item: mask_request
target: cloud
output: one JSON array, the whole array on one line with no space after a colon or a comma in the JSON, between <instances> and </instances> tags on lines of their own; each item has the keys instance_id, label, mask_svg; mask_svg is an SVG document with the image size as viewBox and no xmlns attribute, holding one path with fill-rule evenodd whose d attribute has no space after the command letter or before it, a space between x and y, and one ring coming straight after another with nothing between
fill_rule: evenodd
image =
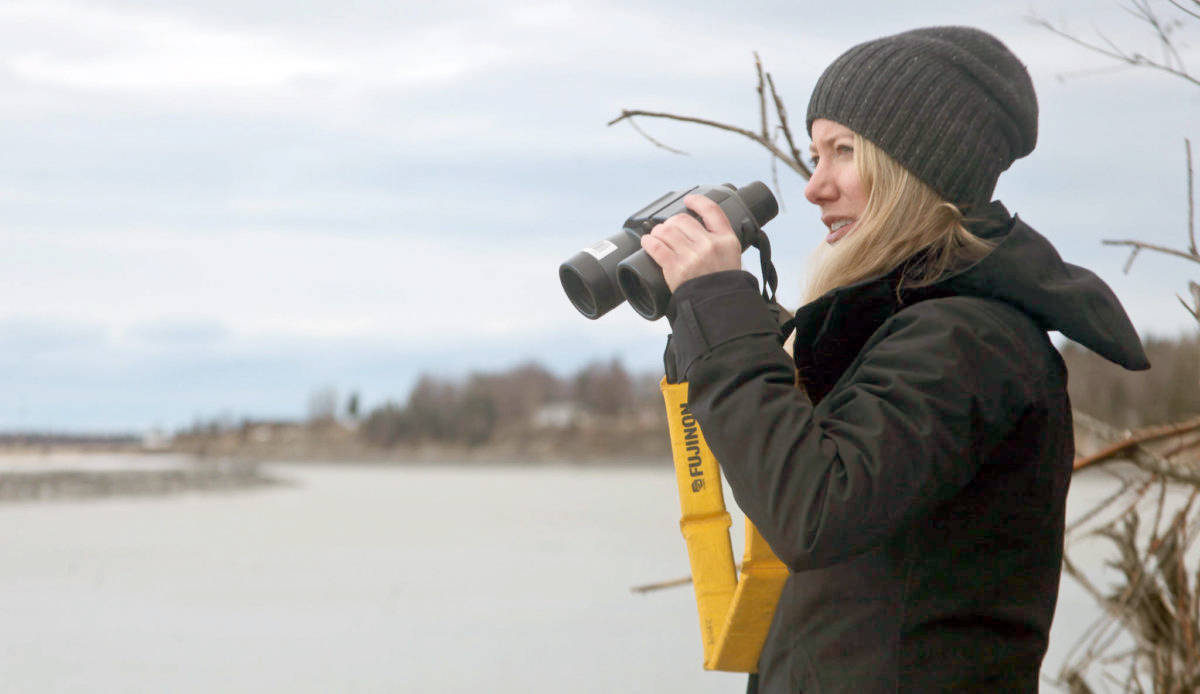
<instances>
[{"instance_id":1,"label":"cloud","mask_svg":"<svg viewBox=\"0 0 1200 694\"><path fill-rule=\"evenodd\" d=\"M6 67L18 78L86 90L173 90L202 88L243 89L276 85L303 78L327 76L336 71L333 63L309 57L267 36L239 32L207 30L164 13L136 12L117 12L93 7L40 2L11 4L0 12L0 20L17 21L40 34L52 29L59 40L36 49L28 47L14 54L10 49Z\"/></svg>"},{"instance_id":2,"label":"cloud","mask_svg":"<svg viewBox=\"0 0 1200 694\"><path fill-rule=\"evenodd\" d=\"M1188 268L1146 263L1121 276L1124 252L1100 246L1099 239L1131 233L1172 246L1183 242L1182 136L1192 134L1200 97L1186 97L1170 78L1136 70L1058 80L1058 75L1105 65L1103 60L1024 21L1020 7L939 2L887 3L847 0L828 13L785 0L743 3L534 2L358 3L323 0L182 0L166 5L138 0L62 1L0 4L0 239L0 343L11 354L42 355L39 370L1 359L0 381L46 393L39 421L101 421L66 401L116 401L107 423L177 422L224 407L271 412L299 411L310 388L325 382L402 397L409 375L426 368L450 373L533 356L564 367L617 353L642 366L657 363L665 325L647 323L623 308L594 323L576 314L557 287L556 265L579 248L615 232L626 215L665 191L692 184L770 179L768 156L745 138L688 124L644 119L641 127L692 156L674 156L650 145L626 125L604 127L623 107L668 110L758 127L752 52L757 50L774 75L799 132L808 92L823 66L855 42L953 18L992 29L1026 60L1043 106L1039 149L1000 179L1005 202L1060 246L1066 259L1093 267L1117 289L1141 328L1170 333L1190 319L1170 307ZM803 259L819 235L798 176L781 171L786 211L769 227L786 301L796 301ZM1117 42L1140 46L1147 36L1117 8L1084 9L1059 1L1038 10L1089 31L1091 21ZM39 390L32 378L60 385Z\"/></svg>"},{"instance_id":3,"label":"cloud","mask_svg":"<svg viewBox=\"0 0 1200 694\"><path fill-rule=\"evenodd\" d=\"M25 316L0 317L0 349L10 357L22 360L58 353L95 349L104 345L108 339L108 332L104 324L82 321L67 321Z\"/></svg>"}]
</instances>

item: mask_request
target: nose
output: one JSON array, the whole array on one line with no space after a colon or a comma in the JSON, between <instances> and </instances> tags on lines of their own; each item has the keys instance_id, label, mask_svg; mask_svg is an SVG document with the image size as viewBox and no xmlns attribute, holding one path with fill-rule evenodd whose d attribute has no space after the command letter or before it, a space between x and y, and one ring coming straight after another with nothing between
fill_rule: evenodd
<instances>
[{"instance_id":1,"label":"nose","mask_svg":"<svg viewBox=\"0 0 1200 694\"><path fill-rule=\"evenodd\" d=\"M805 187L805 197L811 204L818 205L831 201L836 198L836 188L827 170L818 163Z\"/></svg>"}]
</instances>

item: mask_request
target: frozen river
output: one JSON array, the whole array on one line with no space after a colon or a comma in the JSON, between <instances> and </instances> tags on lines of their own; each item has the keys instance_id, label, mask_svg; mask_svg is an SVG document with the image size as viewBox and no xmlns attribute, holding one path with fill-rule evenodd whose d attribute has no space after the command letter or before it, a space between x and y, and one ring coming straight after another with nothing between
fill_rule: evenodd
<instances>
[{"instance_id":1,"label":"frozen river","mask_svg":"<svg viewBox=\"0 0 1200 694\"><path fill-rule=\"evenodd\" d=\"M524 468L273 465L266 470L295 484L227 493L195 493L164 497L0 504L0 687L6 692L657 692L688 694L743 692L744 675L703 672L694 604L690 587L643 595L630 594L630 586L687 574L670 469L536 467ZM1057 662L1097 609L1068 579L1064 586L1047 666ZM1077 478L1072 497L1097 497L1101 480Z\"/></svg>"}]
</instances>

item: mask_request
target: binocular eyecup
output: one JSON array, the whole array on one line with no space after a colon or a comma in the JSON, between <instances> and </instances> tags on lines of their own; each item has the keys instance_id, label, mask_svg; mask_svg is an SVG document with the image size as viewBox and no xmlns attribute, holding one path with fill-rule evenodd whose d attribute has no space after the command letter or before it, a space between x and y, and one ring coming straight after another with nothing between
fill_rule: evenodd
<instances>
[{"instance_id":1,"label":"binocular eyecup","mask_svg":"<svg viewBox=\"0 0 1200 694\"><path fill-rule=\"evenodd\" d=\"M694 214L683 205L682 198L690 194L705 195L719 204L739 239L743 251L756 242L762 226L778 214L778 203L768 187L761 182L755 181L739 189L731 184L696 186L686 190L668 192L627 219L621 231L582 250L559 266L559 279L571 303L587 318L596 319L627 300L636 312L648 320L655 320L663 316L671 295L659 265L641 248L640 239L658 224L678 213Z\"/></svg>"}]
</instances>

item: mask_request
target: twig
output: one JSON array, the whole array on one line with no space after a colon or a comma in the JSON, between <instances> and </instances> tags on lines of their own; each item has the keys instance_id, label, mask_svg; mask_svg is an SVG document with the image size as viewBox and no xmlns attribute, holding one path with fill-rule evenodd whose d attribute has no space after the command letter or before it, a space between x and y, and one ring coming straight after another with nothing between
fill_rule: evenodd
<instances>
[{"instance_id":1,"label":"twig","mask_svg":"<svg viewBox=\"0 0 1200 694\"><path fill-rule=\"evenodd\" d=\"M811 177L811 171L803 162L803 158L794 141L789 124L786 109L776 89L772 76L768 73L766 77L775 105L781 128L789 147L793 159L798 165L802 176L807 179Z\"/></svg>"},{"instance_id":2,"label":"twig","mask_svg":"<svg viewBox=\"0 0 1200 694\"><path fill-rule=\"evenodd\" d=\"M1188 219L1188 228L1191 256L1200 257L1200 252L1198 252L1195 235L1195 219L1194 186L1191 144L1189 139L1185 137L1185 145L1187 168Z\"/></svg>"},{"instance_id":3,"label":"twig","mask_svg":"<svg viewBox=\"0 0 1200 694\"><path fill-rule=\"evenodd\" d=\"M1170 73L1200 87L1200 81L1185 71L1171 67L1150 59L1138 53L1126 54L1110 42L1111 48L1106 48L1083 40L1065 31L1059 29L1048 21L1035 15L1031 15L1026 18L1030 22L1043 28L1082 47L1121 62L1132 65L1148 67Z\"/></svg>"},{"instance_id":4,"label":"twig","mask_svg":"<svg viewBox=\"0 0 1200 694\"><path fill-rule=\"evenodd\" d=\"M1200 303L1195 310L1186 303L1186 302L1181 296L1177 295L1178 299L1184 308L1198 321L1200 321Z\"/></svg>"},{"instance_id":5,"label":"twig","mask_svg":"<svg viewBox=\"0 0 1200 694\"><path fill-rule=\"evenodd\" d=\"M1131 246L1138 250L1149 250L1179 257L1196 262L1200 262L1200 256L1185 251L1173 249L1143 242L1134 240L1102 240L1103 245L1124 246Z\"/></svg>"},{"instance_id":6,"label":"twig","mask_svg":"<svg viewBox=\"0 0 1200 694\"><path fill-rule=\"evenodd\" d=\"M630 588L630 592L641 594L668 588L676 587L691 584L693 580L691 575L670 580L634 586Z\"/></svg>"},{"instance_id":7,"label":"twig","mask_svg":"<svg viewBox=\"0 0 1200 694\"><path fill-rule=\"evenodd\" d=\"M1200 438L1189 441L1186 441L1163 453L1164 457L1169 458L1196 447L1200 445Z\"/></svg>"},{"instance_id":8,"label":"twig","mask_svg":"<svg viewBox=\"0 0 1200 694\"><path fill-rule=\"evenodd\" d=\"M1123 266L1123 274L1128 274L1139 253L1142 248L1134 247Z\"/></svg>"},{"instance_id":9,"label":"twig","mask_svg":"<svg viewBox=\"0 0 1200 694\"><path fill-rule=\"evenodd\" d=\"M778 171L777 158L773 156L770 159L771 173L773 186L775 190L776 196L780 204L780 212L784 212L783 205L783 198L781 186L779 182Z\"/></svg>"},{"instance_id":10,"label":"twig","mask_svg":"<svg viewBox=\"0 0 1200 694\"><path fill-rule=\"evenodd\" d=\"M1161 24L1158 18L1153 12L1148 0L1134 0L1134 5L1138 8L1139 12L1136 16L1148 24L1155 30L1163 49L1164 56L1163 63L1169 65L1172 57L1181 70L1186 71L1182 59L1169 35L1169 30Z\"/></svg>"},{"instance_id":11,"label":"twig","mask_svg":"<svg viewBox=\"0 0 1200 694\"><path fill-rule=\"evenodd\" d=\"M1065 534L1069 536L1078 528L1084 525L1104 510L1113 503L1125 495L1133 484L1132 480L1122 480L1122 485L1118 491L1112 494L1096 504L1080 517L1074 520L1065 528ZM1144 495L1145 485L1140 492Z\"/></svg>"},{"instance_id":12,"label":"twig","mask_svg":"<svg viewBox=\"0 0 1200 694\"><path fill-rule=\"evenodd\" d=\"M758 82L756 91L759 99L759 106L761 135L765 138L769 137L764 81L764 73L760 58L757 52L753 52Z\"/></svg>"},{"instance_id":13,"label":"twig","mask_svg":"<svg viewBox=\"0 0 1200 694\"><path fill-rule=\"evenodd\" d=\"M1163 512L1165 508L1166 495L1168 486L1166 478L1156 474L1156 477L1160 483L1159 496L1158 501L1155 507L1155 516L1151 531L1151 545L1157 544L1159 540L1159 530Z\"/></svg>"},{"instance_id":14,"label":"twig","mask_svg":"<svg viewBox=\"0 0 1200 694\"><path fill-rule=\"evenodd\" d=\"M690 156L687 152L673 148L656 139L643 130L633 119L629 119L628 121L633 128L646 139L656 146L663 149L679 155Z\"/></svg>"},{"instance_id":15,"label":"twig","mask_svg":"<svg viewBox=\"0 0 1200 694\"><path fill-rule=\"evenodd\" d=\"M610 126L622 120L631 119L638 116L668 119L699 124L743 135L765 147L773 154L795 171L803 176L806 169L801 163L796 161L776 146L768 139L746 129L702 118L675 114L634 109L632 110L622 110L621 114L606 124Z\"/></svg>"},{"instance_id":16,"label":"twig","mask_svg":"<svg viewBox=\"0 0 1200 694\"><path fill-rule=\"evenodd\" d=\"M1178 9L1191 16L1197 19L1200 19L1200 14L1192 11L1183 6L1176 0L1169 0L1170 3ZM1194 0L1198 8L1200 8L1200 0Z\"/></svg>"},{"instance_id":17,"label":"twig","mask_svg":"<svg viewBox=\"0 0 1200 694\"><path fill-rule=\"evenodd\" d=\"M630 591L634 593L644 593L691 584L693 581L692 575L654 583L640 585L631 587ZM735 564L735 572L740 572L742 566L740 562Z\"/></svg>"}]
</instances>

